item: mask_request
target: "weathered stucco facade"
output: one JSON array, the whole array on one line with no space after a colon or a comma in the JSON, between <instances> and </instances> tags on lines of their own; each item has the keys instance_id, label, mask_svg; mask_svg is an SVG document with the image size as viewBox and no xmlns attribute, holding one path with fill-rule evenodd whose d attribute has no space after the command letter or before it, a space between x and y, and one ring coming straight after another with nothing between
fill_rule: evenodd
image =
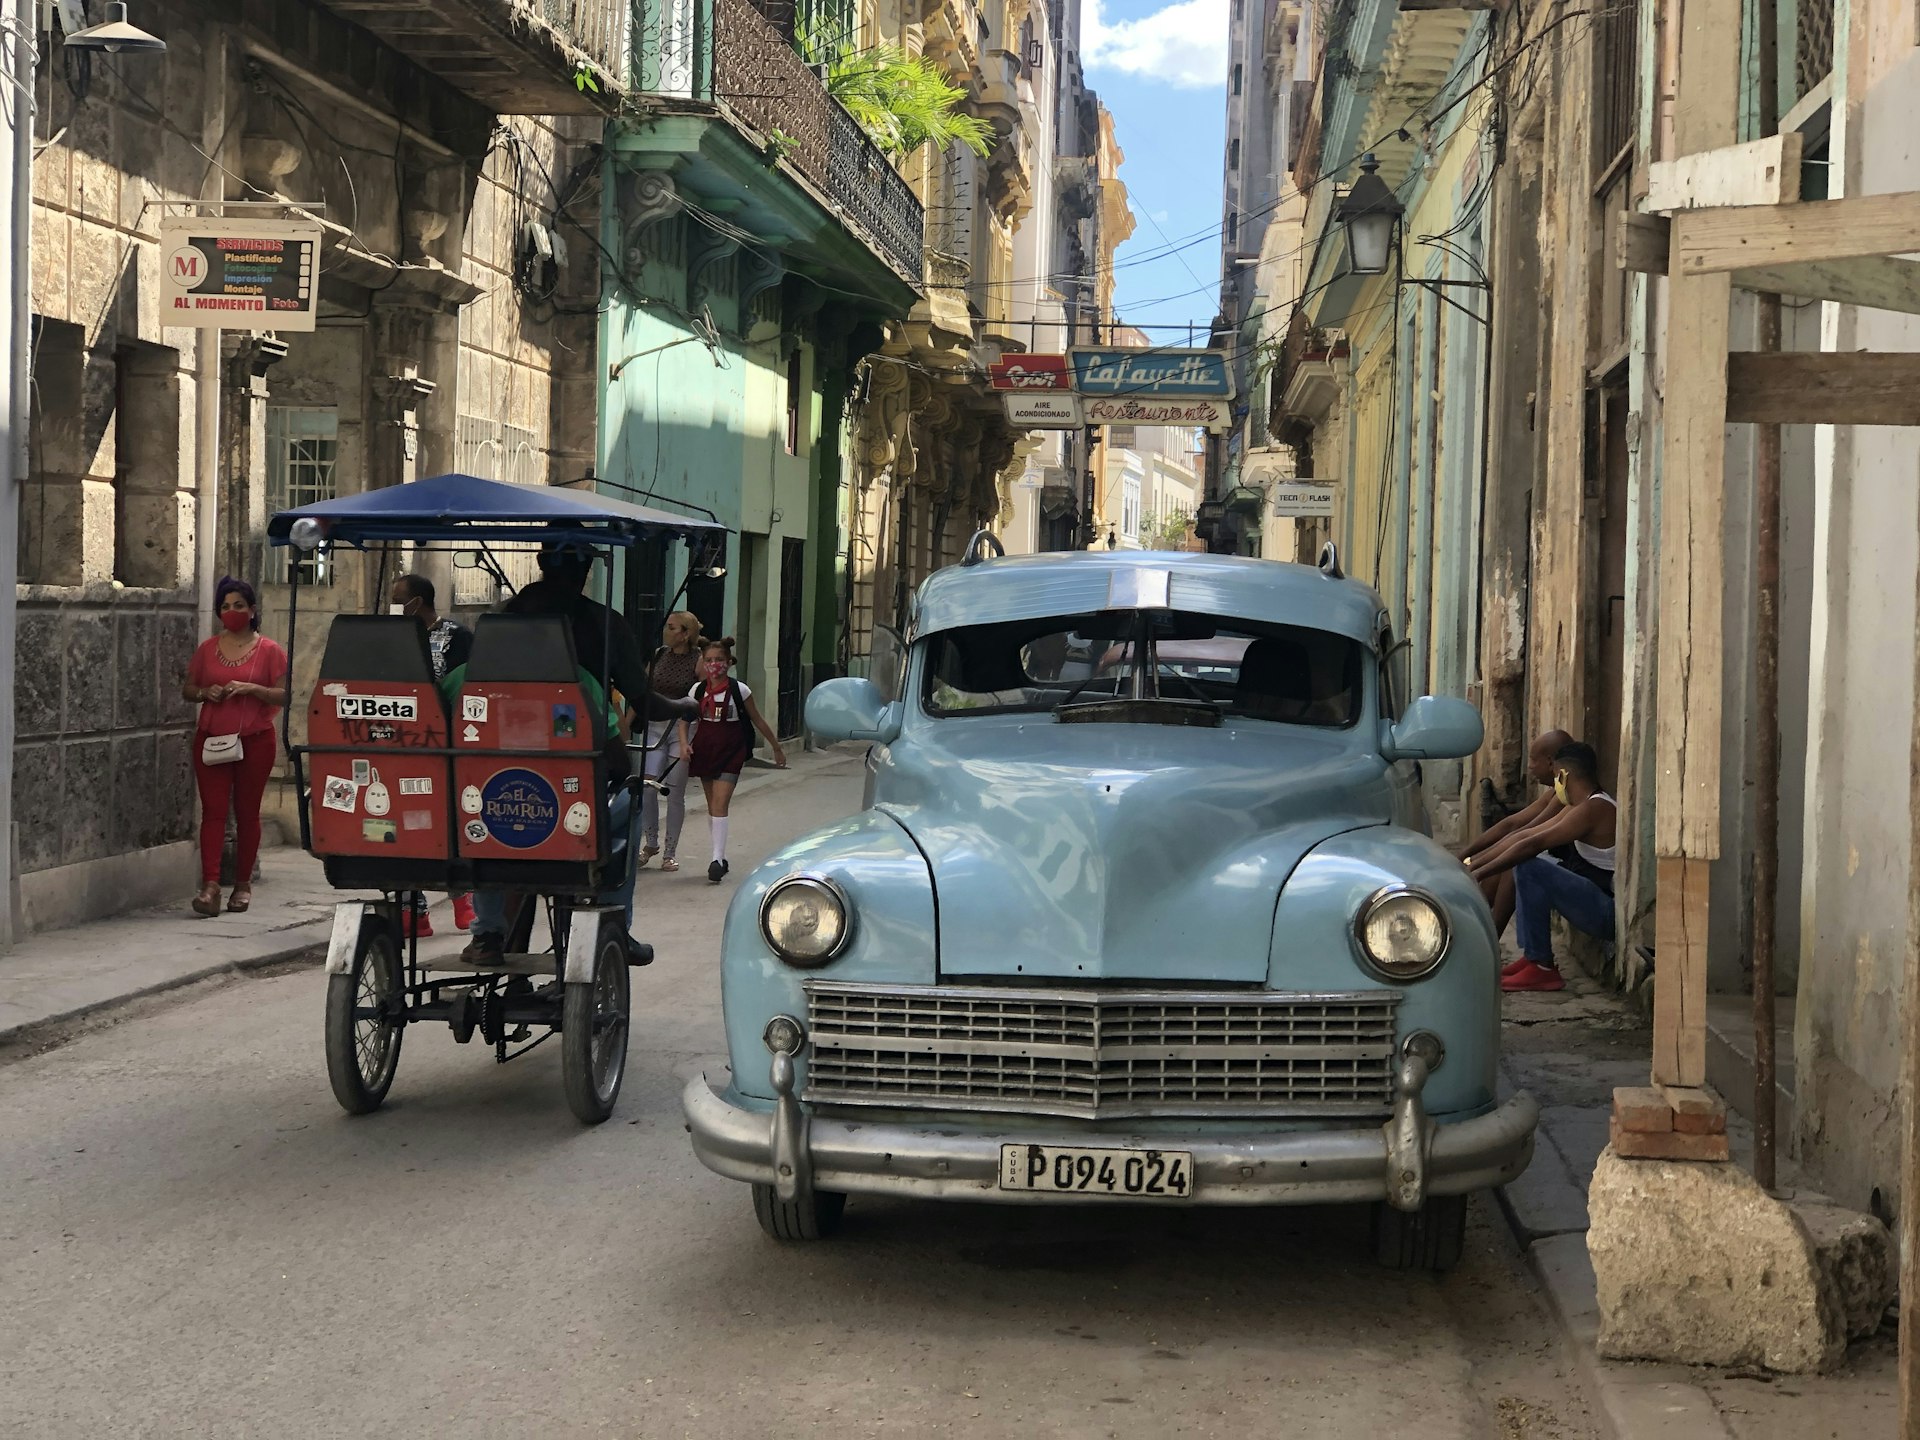
<instances>
[{"instance_id":1,"label":"weathered stucco facade","mask_svg":"<svg viewBox=\"0 0 1920 1440\"><path fill-rule=\"evenodd\" d=\"M168 51L91 64L54 46L38 77L33 268L35 398L30 471L22 487L15 774L24 927L39 928L186 893L192 886L191 708L179 699L180 676L197 641L209 631L213 581L229 573L261 585L267 633L286 639L288 554L266 549L264 523L272 508L458 468L532 484L579 479L591 464L596 393L591 358L598 265L591 233L570 223L577 204L593 205L595 173L578 166L614 93L587 104L554 51L550 74L540 69L553 31L530 29L510 51L526 72L502 95L498 67L471 93L386 39L306 0L235 0L212 7L156 3L141 16ZM199 205L240 203L268 215L309 214L324 225L318 329L266 337L169 327L160 308L160 221ZM317 661L326 613L384 605L381 583L408 563L399 555L332 557L307 573L295 691ZM493 106L544 105L583 113L552 120L502 116ZM440 604L492 602L493 593L460 595L444 571ZM394 24L475 23L428 7ZM572 257L551 262L534 253L535 230ZM277 786L268 810L291 811Z\"/></svg>"}]
</instances>

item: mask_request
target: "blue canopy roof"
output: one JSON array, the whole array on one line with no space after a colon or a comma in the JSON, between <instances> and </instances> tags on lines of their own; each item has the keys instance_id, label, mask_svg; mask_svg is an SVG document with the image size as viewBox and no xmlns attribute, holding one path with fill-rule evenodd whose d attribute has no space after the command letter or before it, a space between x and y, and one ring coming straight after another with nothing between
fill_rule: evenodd
<instances>
[{"instance_id":1,"label":"blue canopy roof","mask_svg":"<svg viewBox=\"0 0 1920 1440\"><path fill-rule=\"evenodd\" d=\"M327 543L356 546L393 541L543 542L570 539L627 547L646 537L723 535L727 528L711 520L666 512L586 491L506 483L460 474L448 474L279 512L270 519L267 533L273 545L288 545L293 523L307 517L319 521Z\"/></svg>"}]
</instances>

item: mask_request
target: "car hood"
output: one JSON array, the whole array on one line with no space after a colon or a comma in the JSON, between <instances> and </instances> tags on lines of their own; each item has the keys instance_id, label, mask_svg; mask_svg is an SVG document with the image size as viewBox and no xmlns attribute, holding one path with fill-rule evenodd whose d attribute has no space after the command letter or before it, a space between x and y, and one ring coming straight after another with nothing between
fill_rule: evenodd
<instances>
[{"instance_id":1,"label":"car hood","mask_svg":"<svg viewBox=\"0 0 1920 1440\"><path fill-rule=\"evenodd\" d=\"M1249 722L1209 729L1132 724L1060 724L1049 719L963 717L928 723L885 753L877 783L877 805L904 825L927 858L934 880L941 974L1263 983L1267 978L1279 890L1306 852L1332 835L1390 820L1391 800L1384 762L1345 733Z\"/></svg>"}]
</instances>

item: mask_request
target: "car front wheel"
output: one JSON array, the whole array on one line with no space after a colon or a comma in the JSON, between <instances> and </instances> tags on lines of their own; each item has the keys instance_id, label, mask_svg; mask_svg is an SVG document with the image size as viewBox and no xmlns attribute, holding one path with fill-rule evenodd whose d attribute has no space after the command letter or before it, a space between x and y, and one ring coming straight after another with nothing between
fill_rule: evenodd
<instances>
[{"instance_id":1,"label":"car front wheel","mask_svg":"<svg viewBox=\"0 0 1920 1440\"><path fill-rule=\"evenodd\" d=\"M1419 1211L1405 1212L1380 1202L1373 1207L1372 1237L1376 1260L1386 1268L1400 1270L1424 1270L1438 1273L1450 1270L1460 1261L1464 1247L1468 1196L1430 1196Z\"/></svg>"},{"instance_id":2,"label":"car front wheel","mask_svg":"<svg viewBox=\"0 0 1920 1440\"><path fill-rule=\"evenodd\" d=\"M846 1195L838 1192L809 1192L790 1202L781 1200L772 1185L754 1184L752 1188L755 1215L761 1227L770 1237L783 1242L804 1242L828 1238L838 1231L845 1209Z\"/></svg>"}]
</instances>

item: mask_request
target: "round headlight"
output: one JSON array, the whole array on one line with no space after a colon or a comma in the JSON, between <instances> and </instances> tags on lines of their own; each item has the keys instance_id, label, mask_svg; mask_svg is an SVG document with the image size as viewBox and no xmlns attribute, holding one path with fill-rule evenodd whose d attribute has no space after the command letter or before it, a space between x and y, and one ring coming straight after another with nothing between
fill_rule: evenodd
<instances>
[{"instance_id":1,"label":"round headlight","mask_svg":"<svg viewBox=\"0 0 1920 1440\"><path fill-rule=\"evenodd\" d=\"M1375 893L1361 906L1355 922L1355 934L1362 957L1384 978L1403 981L1417 979L1433 971L1445 957L1451 937L1446 917L1439 904L1426 894L1403 886L1389 886Z\"/></svg>"},{"instance_id":2,"label":"round headlight","mask_svg":"<svg viewBox=\"0 0 1920 1440\"><path fill-rule=\"evenodd\" d=\"M800 876L780 882L768 894L761 908L761 927L767 943L789 964L805 967L824 965L836 957L845 947L851 935L851 912L844 895L832 882L820 877Z\"/></svg>"}]
</instances>

